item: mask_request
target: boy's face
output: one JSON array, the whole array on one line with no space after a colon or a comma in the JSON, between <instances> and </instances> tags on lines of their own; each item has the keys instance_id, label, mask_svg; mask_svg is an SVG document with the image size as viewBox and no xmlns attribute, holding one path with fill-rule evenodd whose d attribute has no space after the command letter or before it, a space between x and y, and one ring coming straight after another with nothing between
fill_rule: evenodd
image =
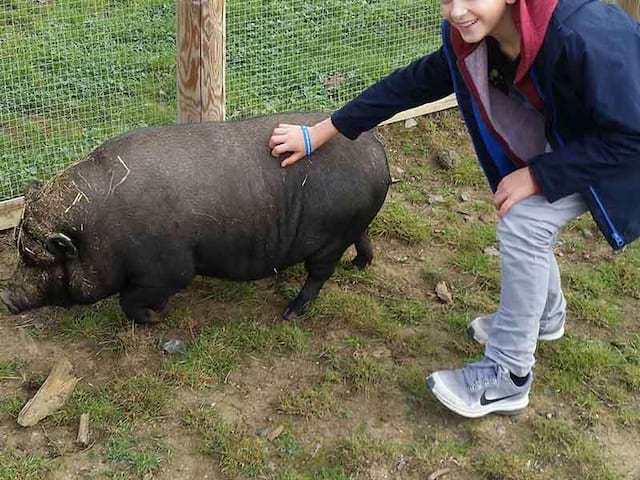
<instances>
[{"instance_id":1,"label":"boy's face","mask_svg":"<svg viewBox=\"0 0 640 480\"><path fill-rule=\"evenodd\" d=\"M508 12L507 5L513 5L517 0L441 0L441 5L442 13L446 20L459 31L464 41L468 43L478 43L501 27L504 20Z\"/></svg>"}]
</instances>

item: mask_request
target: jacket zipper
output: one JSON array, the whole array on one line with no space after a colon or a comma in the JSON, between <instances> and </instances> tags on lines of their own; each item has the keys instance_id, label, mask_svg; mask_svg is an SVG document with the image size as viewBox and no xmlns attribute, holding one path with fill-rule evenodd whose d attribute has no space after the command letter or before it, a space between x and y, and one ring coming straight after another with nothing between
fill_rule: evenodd
<instances>
[{"instance_id":1,"label":"jacket zipper","mask_svg":"<svg viewBox=\"0 0 640 480\"><path fill-rule=\"evenodd\" d=\"M589 189L608 226L611 232L612 237L614 241L619 248L623 247L625 243L623 236L619 233L614 225L597 193L594 188L590 186ZM556 140L561 147L564 143L556 129L554 129L553 132ZM555 123L555 107L554 110L554 125Z\"/></svg>"}]
</instances>

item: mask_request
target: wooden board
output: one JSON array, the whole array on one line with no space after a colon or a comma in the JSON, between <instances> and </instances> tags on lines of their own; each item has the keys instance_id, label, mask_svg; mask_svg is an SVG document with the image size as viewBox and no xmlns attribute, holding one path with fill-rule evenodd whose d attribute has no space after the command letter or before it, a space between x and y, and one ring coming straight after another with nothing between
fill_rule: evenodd
<instances>
[{"instance_id":1,"label":"wooden board","mask_svg":"<svg viewBox=\"0 0 640 480\"><path fill-rule=\"evenodd\" d=\"M457 107L457 101L454 95L451 95L443 99L408 110L399 113L393 117L386 121L381 123L380 125L384 125L409 119L447 109Z\"/></svg>"},{"instance_id":2,"label":"wooden board","mask_svg":"<svg viewBox=\"0 0 640 480\"><path fill-rule=\"evenodd\" d=\"M22 196L14 199L2 202L0 202L0 231L2 231L13 228L18 224L22 216L24 205L24 200Z\"/></svg>"},{"instance_id":3,"label":"wooden board","mask_svg":"<svg viewBox=\"0 0 640 480\"><path fill-rule=\"evenodd\" d=\"M176 42L178 123L209 121L223 121L225 116L225 0L176 0Z\"/></svg>"},{"instance_id":4,"label":"wooden board","mask_svg":"<svg viewBox=\"0 0 640 480\"><path fill-rule=\"evenodd\" d=\"M640 20L640 0L618 0L618 5L622 8L631 16L637 20Z\"/></svg>"}]
</instances>

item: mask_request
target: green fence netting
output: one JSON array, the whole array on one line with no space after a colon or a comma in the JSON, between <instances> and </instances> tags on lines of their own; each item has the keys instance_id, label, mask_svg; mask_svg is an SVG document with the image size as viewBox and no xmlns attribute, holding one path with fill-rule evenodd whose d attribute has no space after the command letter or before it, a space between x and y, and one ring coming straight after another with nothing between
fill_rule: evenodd
<instances>
[{"instance_id":1,"label":"green fence netting","mask_svg":"<svg viewBox=\"0 0 640 480\"><path fill-rule=\"evenodd\" d=\"M102 141L118 133L143 126L173 123L176 117L175 2L167 0L0 0L0 201L17 197L30 179L46 179ZM312 110L331 111L388 72L439 47L439 0L227 0L227 117L231 119L275 111Z\"/></svg>"}]
</instances>

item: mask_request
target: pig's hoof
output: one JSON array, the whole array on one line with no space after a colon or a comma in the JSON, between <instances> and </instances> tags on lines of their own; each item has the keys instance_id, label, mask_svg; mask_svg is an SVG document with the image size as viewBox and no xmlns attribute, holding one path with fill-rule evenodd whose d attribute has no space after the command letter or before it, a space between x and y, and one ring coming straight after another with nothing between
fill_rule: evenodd
<instances>
[{"instance_id":1,"label":"pig's hoof","mask_svg":"<svg viewBox=\"0 0 640 480\"><path fill-rule=\"evenodd\" d=\"M160 318L158 314L154 310L150 309L145 309L137 312L133 319L134 322L139 325L151 325L160 323Z\"/></svg>"},{"instance_id":2,"label":"pig's hoof","mask_svg":"<svg viewBox=\"0 0 640 480\"><path fill-rule=\"evenodd\" d=\"M297 301L297 299L289 304L282 314L282 318L287 321L291 321L296 319L304 315L306 308L307 304L302 302Z\"/></svg>"},{"instance_id":3,"label":"pig's hoof","mask_svg":"<svg viewBox=\"0 0 640 480\"><path fill-rule=\"evenodd\" d=\"M367 257L358 255L347 265L348 270L349 269L355 269L362 270L368 267L372 262L372 258Z\"/></svg>"},{"instance_id":4,"label":"pig's hoof","mask_svg":"<svg viewBox=\"0 0 640 480\"><path fill-rule=\"evenodd\" d=\"M293 309L289 307L287 307L282 314L282 318L286 321L290 321L294 320L299 316L297 312Z\"/></svg>"}]
</instances>

